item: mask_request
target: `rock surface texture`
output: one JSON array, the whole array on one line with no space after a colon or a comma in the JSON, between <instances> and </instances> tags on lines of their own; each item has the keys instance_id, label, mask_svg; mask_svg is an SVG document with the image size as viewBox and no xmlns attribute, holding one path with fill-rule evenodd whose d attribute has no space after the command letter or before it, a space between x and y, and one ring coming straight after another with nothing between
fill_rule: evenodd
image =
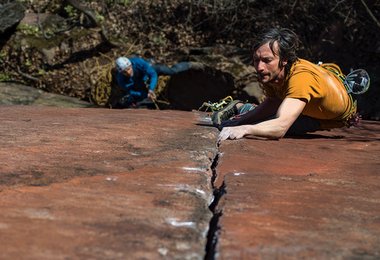
<instances>
[{"instance_id":1,"label":"rock surface texture","mask_svg":"<svg viewBox=\"0 0 380 260\"><path fill-rule=\"evenodd\" d=\"M16 1L9 3L9 2L3 5L0 2L0 34L5 32L12 27L19 23L24 16L24 13L25 9L22 4L21 4L17 1Z\"/></svg>"},{"instance_id":2,"label":"rock surface texture","mask_svg":"<svg viewBox=\"0 0 380 260\"><path fill-rule=\"evenodd\" d=\"M196 112L139 110L117 110L90 108L65 108L30 106L0 106L1 117L0 136L0 259L256 259L298 258L335 259L374 259L380 257L380 178L378 170L380 165L380 123L365 121L357 128L320 132L298 138L287 138L276 141L249 139L223 142L220 147L216 146L218 130L198 123L202 115Z\"/></svg>"},{"instance_id":3,"label":"rock surface texture","mask_svg":"<svg viewBox=\"0 0 380 260\"><path fill-rule=\"evenodd\" d=\"M222 144L220 150L221 154L217 170L218 177L216 181L217 186L223 186L224 194L217 206L222 213L219 222L221 228L217 250L221 259L378 259L380 255L380 188L380 123L367 121L358 128L336 130L329 132L320 132L300 138L286 138L279 141L255 140L228 141Z\"/></svg>"},{"instance_id":4,"label":"rock surface texture","mask_svg":"<svg viewBox=\"0 0 380 260\"><path fill-rule=\"evenodd\" d=\"M49 93L38 89L20 84L14 83L6 83L0 82L0 105L37 105L44 106L65 107L69 107L73 108L78 107L95 107L88 102L82 101L78 99L58 94Z\"/></svg>"},{"instance_id":5,"label":"rock surface texture","mask_svg":"<svg viewBox=\"0 0 380 260\"><path fill-rule=\"evenodd\" d=\"M0 106L2 122L0 129L0 233L0 259L157 259L161 257L173 259L199 259L204 257L208 227L212 214L208 207L212 199L211 175L210 166L216 152L215 129L194 125L194 116L191 112L93 109L70 109L27 106Z\"/></svg>"}]
</instances>

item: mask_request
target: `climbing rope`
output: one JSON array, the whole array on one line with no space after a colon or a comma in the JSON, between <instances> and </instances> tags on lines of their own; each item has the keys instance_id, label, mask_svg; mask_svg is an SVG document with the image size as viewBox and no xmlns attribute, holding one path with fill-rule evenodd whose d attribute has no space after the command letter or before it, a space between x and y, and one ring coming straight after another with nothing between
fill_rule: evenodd
<instances>
[{"instance_id":1,"label":"climbing rope","mask_svg":"<svg viewBox=\"0 0 380 260\"><path fill-rule=\"evenodd\" d=\"M112 59L107 56L102 54L111 61L104 65L100 65L97 58L93 72L90 76L93 83L91 89L91 101L95 104L101 106L105 106L107 103L111 94L112 80L112 70L114 66Z\"/></svg>"},{"instance_id":2,"label":"climbing rope","mask_svg":"<svg viewBox=\"0 0 380 260\"><path fill-rule=\"evenodd\" d=\"M170 76L162 75L158 77L158 82L155 91L156 96L158 97L165 98L167 89L167 83L169 82L170 78ZM155 105L156 109L160 109L158 104L169 105L170 105L170 102L166 100L158 99L157 98L153 100L153 101Z\"/></svg>"}]
</instances>

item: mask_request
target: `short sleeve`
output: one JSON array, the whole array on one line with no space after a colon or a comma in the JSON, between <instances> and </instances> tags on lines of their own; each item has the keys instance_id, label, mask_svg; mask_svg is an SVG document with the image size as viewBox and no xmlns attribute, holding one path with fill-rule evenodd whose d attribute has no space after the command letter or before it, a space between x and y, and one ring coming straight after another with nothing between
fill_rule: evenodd
<instances>
[{"instance_id":1,"label":"short sleeve","mask_svg":"<svg viewBox=\"0 0 380 260\"><path fill-rule=\"evenodd\" d=\"M317 75L309 72L298 72L290 77L287 88L285 93L285 97L289 98L293 98L300 99L307 101L307 104L312 99L317 98L321 98L322 94L321 88L319 82Z\"/></svg>"}]
</instances>

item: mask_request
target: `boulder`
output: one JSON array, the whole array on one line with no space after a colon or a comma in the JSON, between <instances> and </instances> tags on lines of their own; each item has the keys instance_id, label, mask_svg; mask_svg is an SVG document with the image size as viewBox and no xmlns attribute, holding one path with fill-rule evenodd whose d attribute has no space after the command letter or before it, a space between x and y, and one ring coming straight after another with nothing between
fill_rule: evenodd
<instances>
[{"instance_id":1,"label":"boulder","mask_svg":"<svg viewBox=\"0 0 380 260\"><path fill-rule=\"evenodd\" d=\"M23 18L25 14L25 9L23 5L17 1L15 1L2 5L0 5L0 34L4 33L5 32L20 22Z\"/></svg>"},{"instance_id":2,"label":"boulder","mask_svg":"<svg viewBox=\"0 0 380 260\"><path fill-rule=\"evenodd\" d=\"M93 106L89 103L75 98L57 94L50 93L31 87L20 84L14 83L10 83L0 82L0 105L41 105L59 107L88 107Z\"/></svg>"}]
</instances>

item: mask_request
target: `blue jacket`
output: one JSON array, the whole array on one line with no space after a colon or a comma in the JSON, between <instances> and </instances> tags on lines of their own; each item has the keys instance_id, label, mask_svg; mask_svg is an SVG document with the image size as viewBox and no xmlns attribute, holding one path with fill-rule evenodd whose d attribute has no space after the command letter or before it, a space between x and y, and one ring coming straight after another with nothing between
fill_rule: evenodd
<instances>
[{"instance_id":1,"label":"blue jacket","mask_svg":"<svg viewBox=\"0 0 380 260\"><path fill-rule=\"evenodd\" d=\"M148 62L141 58L137 57L132 57L134 58L129 58L132 64L133 74L132 78L127 78L123 73L117 72L116 77L117 82L120 87L125 90L131 95L137 98L146 98L148 90L146 88L146 84L145 82L149 80L149 90L154 90L157 84L158 78L157 73L153 67Z\"/></svg>"}]
</instances>

